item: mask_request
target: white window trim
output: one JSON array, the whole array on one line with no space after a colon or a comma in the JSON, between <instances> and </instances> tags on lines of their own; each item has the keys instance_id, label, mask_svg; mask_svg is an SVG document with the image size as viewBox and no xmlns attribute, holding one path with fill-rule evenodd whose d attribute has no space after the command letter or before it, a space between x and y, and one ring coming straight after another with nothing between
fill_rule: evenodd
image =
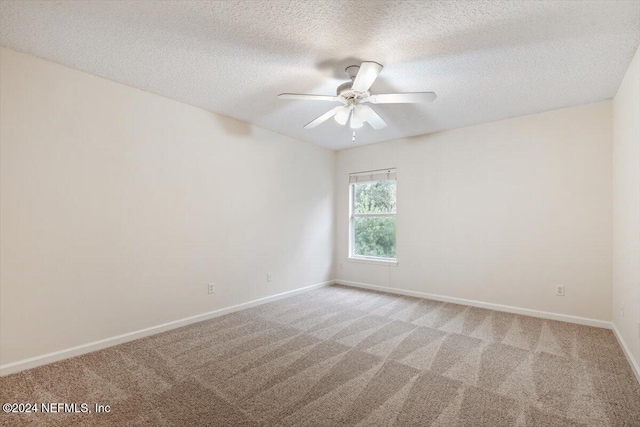
<instances>
[{"instance_id":1,"label":"white window trim","mask_svg":"<svg viewBox=\"0 0 640 427\"><path fill-rule=\"evenodd\" d=\"M355 221L356 217L397 217L397 212L393 213L388 213L378 214L374 213L364 214L355 214L353 211L355 192L354 193L355 185L360 184L357 182L349 183L349 236L348 261L352 262L383 265L390 266L397 266L398 264L397 258L384 258L376 257L358 256L353 254L355 245L354 243L355 235Z\"/></svg>"},{"instance_id":2,"label":"white window trim","mask_svg":"<svg viewBox=\"0 0 640 427\"><path fill-rule=\"evenodd\" d=\"M394 267L399 265L396 259L383 258L367 257L361 257L351 256L347 258L349 262L369 264L374 264L388 266Z\"/></svg>"}]
</instances>

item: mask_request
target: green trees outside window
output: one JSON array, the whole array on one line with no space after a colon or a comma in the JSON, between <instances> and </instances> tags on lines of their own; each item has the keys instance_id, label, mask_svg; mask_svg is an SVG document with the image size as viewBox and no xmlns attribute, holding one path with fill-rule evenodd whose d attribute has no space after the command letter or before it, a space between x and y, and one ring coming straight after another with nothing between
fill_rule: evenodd
<instances>
[{"instance_id":1,"label":"green trees outside window","mask_svg":"<svg viewBox=\"0 0 640 427\"><path fill-rule=\"evenodd\" d=\"M391 180L352 184L352 256L369 257L392 259L396 259L396 180Z\"/></svg>"}]
</instances>

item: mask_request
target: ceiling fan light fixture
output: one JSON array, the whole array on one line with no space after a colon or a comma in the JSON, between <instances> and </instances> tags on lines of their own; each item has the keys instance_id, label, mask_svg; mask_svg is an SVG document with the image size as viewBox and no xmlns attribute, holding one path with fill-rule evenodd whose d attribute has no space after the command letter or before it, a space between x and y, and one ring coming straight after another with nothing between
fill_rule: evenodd
<instances>
[{"instance_id":1,"label":"ceiling fan light fixture","mask_svg":"<svg viewBox=\"0 0 640 427\"><path fill-rule=\"evenodd\" d=\"M341 125L345 125L349 119L350 111L350 109L345 107L334 116L335 121Z\"/></svg>"},{"instance_id":2,"label":"ceiling fan light fixture","mask_svg":"<svg viewBox=\"0 0 640 427\"><path fill-rule=\"evenodd\" d=\"M351 114L350 127L352 129L358 129L362 127L364 123L357 113L355 109Z\"/></svg>"},{"instance_id":3,"label":"ceiling fan light fixture","mask_svg":"<svg viewBox=\"0 0 640 427\"><path fill-rule=\"evenodd\" d=\"M360 104L359 104L355 107L355 111L356 111L359 118L364 122L368 121L371 117L373 112L370 108L368 108Z\"/></svg>"}]
</instances>

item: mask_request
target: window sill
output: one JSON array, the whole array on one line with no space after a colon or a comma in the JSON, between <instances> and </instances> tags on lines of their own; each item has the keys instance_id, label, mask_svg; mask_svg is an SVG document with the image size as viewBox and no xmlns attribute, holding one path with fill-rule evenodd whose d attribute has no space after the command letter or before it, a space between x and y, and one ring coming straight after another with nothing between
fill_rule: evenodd
<instances>
[{"instance_id":1,"label":"window sill","mask_svg":"<svg viewBox=\"0 0 640 427\"><path fill-rule=\"evenodd\" d=\"M361 257L349 257L348 260L350 262L381 265L386 266L390 266L394 267L398 265L398 263L396 260L382 259L369 258Z\"/></svg>"}]
</instances>

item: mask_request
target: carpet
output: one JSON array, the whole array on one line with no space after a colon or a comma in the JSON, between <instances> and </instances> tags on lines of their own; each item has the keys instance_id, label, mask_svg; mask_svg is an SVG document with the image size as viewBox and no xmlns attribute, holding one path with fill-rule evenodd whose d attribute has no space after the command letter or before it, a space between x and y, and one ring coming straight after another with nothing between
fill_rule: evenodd
<instances>
[{"instance_id":1,"label":"carpet","mask_svg":"<svg viewBox=\"0 0 640 427\"><path fill-rule=\"evenodd\" d=\"M66 426L84 425L109 426L484 426L640 426L640 387L612 332L608 330L453 304L338 286L331 286L60 362L0 378L1 402L51 402L110 405L110 413L62 413L0 414L0 425Z\"/></svg>"}]
</instances>

